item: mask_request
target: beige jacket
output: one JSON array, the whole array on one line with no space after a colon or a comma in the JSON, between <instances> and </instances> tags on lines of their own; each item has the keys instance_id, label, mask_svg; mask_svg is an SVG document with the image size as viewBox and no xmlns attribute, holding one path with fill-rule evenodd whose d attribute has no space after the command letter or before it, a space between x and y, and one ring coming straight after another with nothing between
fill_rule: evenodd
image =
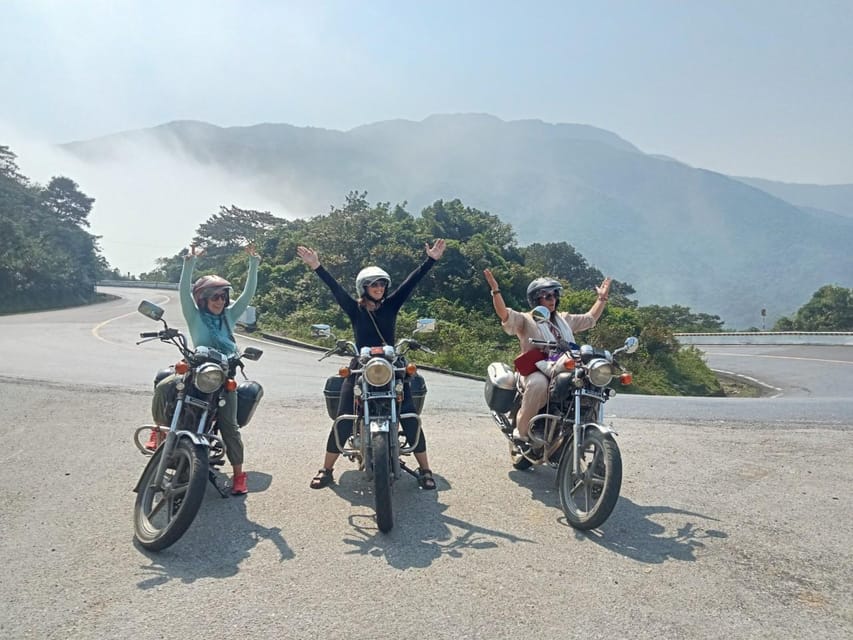
<instances>
[{"instance_id":1,"label":"beige jacket","mask_svg":"<svg viewBox=\"0 0 853 640\"><path fill-rule=\"evenodd\" d=\"M508 318L500 324L508 335L514 335L519 338L521 353L537 348L529 342L529 338L544 339L548 336L543 335L539 326L533 318L531 312L522 313L508 308ZM578 314L557 313L564 322L562 330L558 329L563 339L569 342L575 342L574 332L580 332L594 327L597 321L590 313Z\"/></svg>"}]
</instances>

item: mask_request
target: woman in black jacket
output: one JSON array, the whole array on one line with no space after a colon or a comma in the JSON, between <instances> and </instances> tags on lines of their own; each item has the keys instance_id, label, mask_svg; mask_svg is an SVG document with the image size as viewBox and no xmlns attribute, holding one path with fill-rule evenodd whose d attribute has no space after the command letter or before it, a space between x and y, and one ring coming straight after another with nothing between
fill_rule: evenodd
<instances>
[{"instance_id":1,"label":"woman in black jacket","mask_svg":"<svg viewBox=\"0 0 853 640\"><path fill-rule=\"evenodd\" d=\"M425 245L427 259L398 287L389 294L390 277L384 270L374 266L362 269L356 279L357 300L350 296L346 291L320 263L317 252L305 246L297 246L297 254L327 285L340 306L350 319L357 349L385 344L395 345L397 315L404 302L410 297L416 285L442 255L445 249L445 240L437 239L432 247ZM333 467L340 454L336 441L334 430L328 436L323 466L311 481L311 488L318 489L329 485L333 480ZM435 483L430 469L426 452L425 436L422 432L413 453L419 465L418 472L420 486L424 489L435 489ZM353 403L353 380L347 377L342 386L338 415L350 411ZM409 441L414 441L417 434L417 422L413 420L402 420L402 427ZM415 412L409 385L405 385L403 404L400 409L401 413ZM352 432L352 421L342 421L338 425L340 441L345 442Z\"/></svg>"}]
</instances>

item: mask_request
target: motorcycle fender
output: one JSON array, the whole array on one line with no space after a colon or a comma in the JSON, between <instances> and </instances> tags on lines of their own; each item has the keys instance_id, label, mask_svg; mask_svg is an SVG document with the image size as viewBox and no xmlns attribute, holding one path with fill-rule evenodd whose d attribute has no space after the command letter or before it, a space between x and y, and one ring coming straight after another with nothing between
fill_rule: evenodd
<instances>
[{"instance_id":1,"label":"motorcycle fender","mask_svg":"<svg viewBox=\"0 0 853 640\"><path fill-rule=\"evenodd\" d=\"M618 432L610 426L597 423L587 423L582 426L584 435L588 429L592 429L598 431L602 436L613 435L613 436L618 435Z\"/></svg>"},{"instance_id":2,"label":"motorcycle fender","mask_svg":"<svg viewBox=\"0 0 853 640\"><path fill-rule=\"evenodd\" d=\"M383 432L388 433L390 430L390 420L386 419L381 419L377 420L370 420L370 433L376 433Z\"/></svg>"},{"instance_id":3,"label":"motorcycle fender","mask_svg":"<svg viewBox=\"0 0 853 640\"><path fill-rule=\"evenodd\" d=\"M178 438L185 437L189 438L196 445L210 447L210 442L204 436L187 431L177 431ZM133 491L137 493L140 489L142 479L145 475L145 473L152 464L159 464L160 455L158 450L158 452L148 458L148 461Z\"/></svg>"},{"instance_id":4,"label":"motorcycle fender","mask_svg":"<svg viewBox=\"0 0 853 640\"><path fill-rule=\"evenodd\" d=\"M133 489L134 493L138 493L141 488L142 478L145 477L147 472L152 465L159 464L160 457L160 453L159 451L149 457L146 465L143 471L140 475L139 479Z\"/></svg>"}]
</instances>

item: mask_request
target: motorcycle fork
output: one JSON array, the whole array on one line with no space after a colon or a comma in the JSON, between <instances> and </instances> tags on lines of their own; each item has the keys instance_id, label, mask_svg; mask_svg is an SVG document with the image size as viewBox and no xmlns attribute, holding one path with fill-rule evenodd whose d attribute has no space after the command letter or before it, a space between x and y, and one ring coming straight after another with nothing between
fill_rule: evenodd
<instances>
[{"instance_id":1,"label":"motorcycle fork","mask_svg":"<svg viewBox=\"0 0 853 640\"><path fill-rule=\"evenodd\" d=\"M581 394L579 393L574 397L575 407L573 429L573 435L572 470L573 474L580 474L580 459L583 452L583 445L585 438L585 432L589 423L582 423ZM596 409L596 424L603 425L604 411L603 407L604 403L599 403Z\"/></svg>"}]
</instances>

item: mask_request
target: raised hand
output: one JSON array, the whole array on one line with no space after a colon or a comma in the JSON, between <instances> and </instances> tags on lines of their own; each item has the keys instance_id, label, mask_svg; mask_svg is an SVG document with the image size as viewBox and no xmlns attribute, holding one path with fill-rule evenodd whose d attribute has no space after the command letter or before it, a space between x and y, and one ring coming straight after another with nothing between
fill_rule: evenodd
<instances>
[{"instance_id":1,"label":"raised hand","mask_svg":"<svg viewBox=\"0 0 853 640\"><path fill-rule=\"evenodd\" d=\"M446 245L445 241L442 239L437 239L431 248L428 243L425 243L425 249L428 256L436 261L440 259L445 251Z\"/></svg>"},{"instance_id":2,"label":"raised hand","mask_svg":"<svg viewBox=\"0 0 853 640\"><path fill-rule=\"evenodd\" d=\"M188 249L184 256L184 260L188 260L194 257L201 257L205 253L205 249L194 244L191 244Z\"/></svg>"},{"instance_id":3,"label":"raised hand","mask_svg":"<svg viewBox=\"0 0 853 640\"><path fill-rule=\"evenodd\" d=\"M608 298L612 280L610 277L606 277L599 286L595 287L599 301L607 301Z\"/></svg>"},{"instance_id":4,"label":"raised hand","mask_svg":"<svg viewBox=\"0 0 853 640\"><path fill-rule=\"evenodd\" d=\"M244 249L249 256L252 257L259 257L259 254L258 254L255 246L254 243L249 243Z\"/></svg>"},{"instance_id":5,"label":"raised hand","mask_svg":"<svg viewBox=\"0 0 853 640\"><path fill-rule=\"evenodd\" d=\"M307 266L313 270L316 270L320 264L318 252L310 248L301 245L297 247L296 252L299 258L303 260Z\"/></svg>"},{"instance_id":6,"label":"raised hand","mask_svg":"<svg viewBox=\"0 0 853 640\"><path fill-rule=\"evenodd\" d=\"M496 291L500 289L497 282L490 270L491 269L486 268L483 272L491 291Z\"/></svg>"}]
</instances>

